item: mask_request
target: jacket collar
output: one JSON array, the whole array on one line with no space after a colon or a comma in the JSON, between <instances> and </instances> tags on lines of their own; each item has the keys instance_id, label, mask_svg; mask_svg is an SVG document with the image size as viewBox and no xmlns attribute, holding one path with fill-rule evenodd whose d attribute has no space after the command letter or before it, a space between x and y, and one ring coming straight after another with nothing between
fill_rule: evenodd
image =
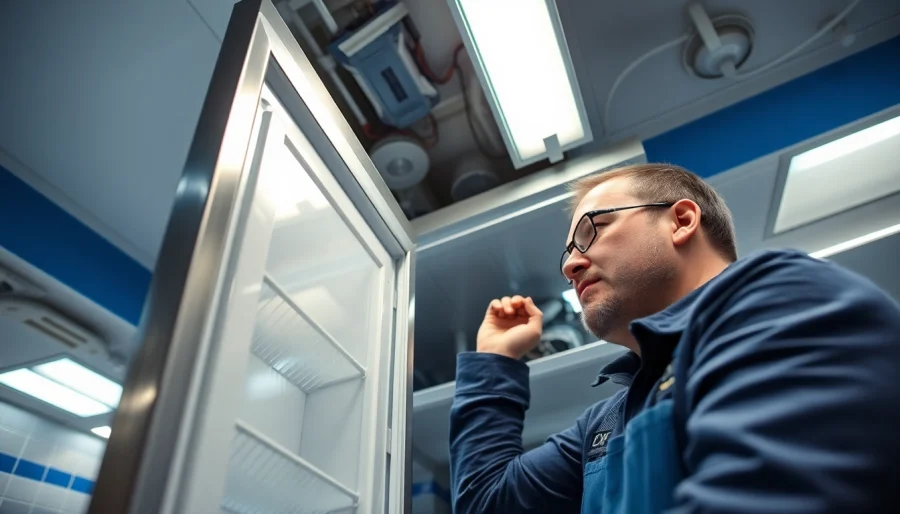
<instances>
[{"instance_id":1,"label":"jacket collar","mask_svg":"<svg viewBox=\"0 0 900 514\"><path fill-rule=\"evenodd\" d=\"M635 320L630 324L630 329L641 346L642 354L654 359L658 358L671 359L672 353L688 323L692 313L694 304L697 298L706 287L709 281L665 309L649 316ZM641 366L641 358L633 351L629 351L603 367L591 386L596 387L609 381L626 387L631 385L635 375Z\"/></svg>"},{"instance_id":2,"label":"jacket collar","mask_svg":"<svg viewBox=\"0 0 900 514\"><path fill-rule=\"evenodd\" d=\"M641 361L639 356L632 351L628 351L603 367L591 386L596 387L610 380L614 383L625 386L630 386L634 376L640 367Z\"/></svg>"}]
</instances>

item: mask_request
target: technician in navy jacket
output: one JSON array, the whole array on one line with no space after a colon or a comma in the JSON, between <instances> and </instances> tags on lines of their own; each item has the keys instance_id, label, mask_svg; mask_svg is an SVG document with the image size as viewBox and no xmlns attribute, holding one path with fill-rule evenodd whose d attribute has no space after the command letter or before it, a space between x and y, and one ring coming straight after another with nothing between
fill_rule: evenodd
<instances>
[{"instance_id":1,"label":"technician in navy jacket","mask_svg":"<svg viewBox=\"0 0 900 514\"><path fill-rule=\"evenodd\" d=\"M530 298L515 296L492 300L478 334L477 351L458 356L455 400L451 414L451 477L454 513L653 513L657 512L790 513L898 512L900 502L900 307L869 281L833 264L790 251L766 251L737 260L733 225L727 207L714 190L690 172L674 166L650 164L622 168L584 179L574 186L574 213L560 270L578 291L586 327L600 338L631 350L602 370L595 384L610 380L628 387L589 408L572 426L531 451L522 451L521 431L529 399L528 367L519 359L539 341L543 317Z\"/></svg>"}]
</instances>

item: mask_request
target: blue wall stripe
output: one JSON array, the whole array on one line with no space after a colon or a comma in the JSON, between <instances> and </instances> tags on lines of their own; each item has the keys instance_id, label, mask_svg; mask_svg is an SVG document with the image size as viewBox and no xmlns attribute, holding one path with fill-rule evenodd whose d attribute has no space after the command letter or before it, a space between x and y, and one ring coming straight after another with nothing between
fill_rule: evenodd
<instances>
[{"instance_id":1,"label":"blue wall stripe","mask_svg":"<svg viewBox=\"0 0 900 514\"><path fill-rule=\"evenodd\" d=\"M0 452L0 472L11 473L15 466L17 460L14 456L4 453Z\"/></svg>"},{"instance_id":2,"label":"blue wall stripe","mask_svg":"<svg viewBox=\"0 0 900 514\"><path fill-rule=\"evenodd\" d=\"M68 488L72 479L72 475L51 467L49 468L45 477L44 482L66 488Z\"/></svg>"},{"instance_id":3,"label":"blue wall stripe","mask_svg":"<svg viewBox=\"0 0 900 514\"><path fill-rule=\"evenodd\" d=\"M46 468L46 467L26 459L19 459L19 460L14 470L13 474L26 478L38 481L42 481Z\"/></svg>"},{"instance_id":4,"label":"blue wall stripe","mask_svg":"<svg viewBox=\"0 0 900 514\"><path fill-rule=\"evenodd\" d=\"M25 459L19 459L15 456L0 451L0 472L9 473L28 479L53 485L90 495L95 487L95 481L84 477L75 476L69 473Z\"/></svg>"},{"instance_id":5,"label":"blue wall stripe","mask_svg":"<svg viewBox=\"0 0 900 514\"><path fill-rule=\"evenodd\" d=\"M80 492L87 494L92 494L94 487L94 481L90 480L80 477L75 477L72 483L71 488L72 490Z\"/></svg>"},{"instance_id":6,"label":"blue wall stripe","mask_svg":"<svg viewBox=\"0 0 900 514\"><path fill-rule=\"evenodd\" d=\"M643 142L648 162L669 162L683 166L704 177L709 177L876 113L900 103L900 36L887 41L707 116Z\"/></svg>"},{"instance_id":7,"label":"blue wall stripe","mask_svg":"<svg viewBox=\"0 0 900 514\"><path fill-rule=\"evenodd\" d=\"M0 221L0 245L9 251L132 324L138 324L152 273L4 168L0 167Z\"/></svg>"}]
</instances>

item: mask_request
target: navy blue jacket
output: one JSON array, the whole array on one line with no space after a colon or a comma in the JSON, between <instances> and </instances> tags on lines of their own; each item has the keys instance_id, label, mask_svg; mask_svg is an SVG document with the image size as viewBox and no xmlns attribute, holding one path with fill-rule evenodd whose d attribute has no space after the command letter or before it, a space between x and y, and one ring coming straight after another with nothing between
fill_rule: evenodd
<instances>
[{"instance_id":1,"label":"navy blue jacket","mask_svg":"<svg viewBox=\"0 0 900 514\"><path fill-rule=\"evenodd\" d=\"M789 251L765 251L737 261L712 280L663 311L633 322L630 328L640 346L642 358L629 352L602 369L596 383L612 380L630 387L590 407L570 428L549 438L542 446L524 453L521 438L524 415L529 403L528 367L522 362L492 354L464 353L459 355L450 436L453 513L642 513L646 512L813 513L885 512L900 509L900 306L869 281L834 264Z\"/></svg>"}]
</instances>

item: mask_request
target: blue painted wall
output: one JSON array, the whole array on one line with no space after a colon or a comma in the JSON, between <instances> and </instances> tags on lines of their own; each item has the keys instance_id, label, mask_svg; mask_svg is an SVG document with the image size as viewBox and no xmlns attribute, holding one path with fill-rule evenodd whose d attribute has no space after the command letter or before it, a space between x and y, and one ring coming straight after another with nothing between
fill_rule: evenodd
<instances>
[{"instance_id":1,"label":"blue painted wall","mask_svg":"<svg viewBox=\"0 0 900 514\"><path fill-rule=\"evenodd\" d=\"M4 168L0 166L0 246L35 266L86 297L134 325L138 323L152 273Z\"/></svg>"},{"instance_id":2,"label":"blue painted wall","mask_svg":"<svg viewBox=\"0 0 900 514\"><path fill-rule=\"evenodd\" d=\"M708 177L842 126L900 103L900 36L838 62L644 142L648 160L673 162ZM149 271L4 169L0 170L0 245L131 323L138 323L151 276Z\"/></svg>"},{"instance_id":3,"label":"blue painted wall","mask_svg":"<svg viewBox=\"0 0 900 514\"><path fill-rule=\"evenodd\" d=\"M837 128L900 103L900 36L852 56L646 141L644 146L648 161L675 163L691 170L703 177L709 177Z\"/></svg>"}]
</instances>

